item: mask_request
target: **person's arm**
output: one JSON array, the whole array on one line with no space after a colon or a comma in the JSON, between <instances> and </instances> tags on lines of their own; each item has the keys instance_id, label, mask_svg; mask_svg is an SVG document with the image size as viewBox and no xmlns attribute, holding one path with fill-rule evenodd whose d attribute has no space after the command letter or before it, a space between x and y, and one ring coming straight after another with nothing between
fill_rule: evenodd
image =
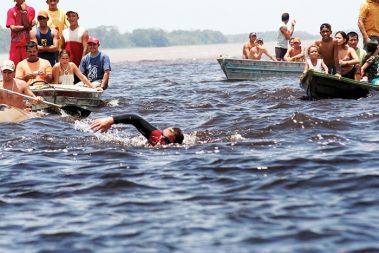
<instances>
[{"instance_id":1,"label":"person's arm","mask_svg":"<svg viewBox=\"0 0 379 253\"><path fill-rule=\"evenodd\" d=\"M43 80L48 83L51 83L53 81L52 68L49 62L47 61L43 64L47 64L42 67L44 67L43 71L40 71L40 75Z\"/></svg>"},{"instance_id":2,"label":"person's arm","mask_svg":"<svg viewBox=\"0 0 379 253\"><path fill-rule=\"evenodd\" d=\"M339 77L341 77L341 67L339 63L339 55L338 44L336 40L334 38L333 40L333 48L334 54L333 59L334 57L334 63L336 70L336 75Z\"/></svg>"},{"instance_id":3,"label":"person's arm","mask_svg":"<svg viewBox=\"0 0 379 253\"><path fill-rule=\"evenodd\" d=\"M292 48L289 48L286 53L284 57L284 60L290 62L291 60L290 54L292 50Z\"/></svg>"},{"instance_id":4,"label":"person's arm","mask_svg":"<svg viewBox=\"0 0 379 253\"><path fill-rule=\"evenodd\" d=\"M51 27L51 34L53 38L53 44L50 46L49 47L45 47L45 49L48 53L49 52L53 53L58 52L59 48L58 31L56 29L52 29Z\"/></svg>"},{"instance_id":5,"label":"person's arm","mask_svg":"<svg viewBox=\"0 0 379 253\"><path fill-rule=\"evenodd\" d=\"M55 84L59 84L60 68L60 67L59 63L56 63L52 69L53 83Z\"/></svg>"},{"instance_id":6,"label":"person's arm","mask_svg":"<svg viewBox=\"0 0 379 253\"><path fill-rule=\"evenodd\" d=\"M322 58L321 60L321 65L324 70L324 73L327 74L329 73L329 70L327 66L324 62Z\"/></svg>"},{"instance_id":7,"label":"person's arm","mask_svg":"<svg viewBox=\"0 0 379 253\"><path fill-rule=\"evenodd\" d=\"M96 132L101 131L99 132L104 132L110 129L113 124L120 124L120 123L133 125L146 139L148 139L151 132L155 130L157 130L157 128L153 126L141 117L137 115L131 114L125 114L123 115L109 117L101 119L94 120L91 124L90 127Z\"/></svg>"},{"instance_id":8,"label":"person's arm","mask_svg":"<svg viewBox=\"0 0 379 253\"><path fill-rule=\"evenodd\" d=\"M92 84L87 78L86 76L82 74L82 73L79 69L75 64L76 63L70 63L71 67L72 65L73 72L80 79L87 87L91 88L95 88Z\"/></svg>"},{"instance_id":9,"label":"person's arm","mask_svg":"<svg viewBox=\"0 0 379 253\"><path fill-rule=\"evenodd\" d=\"M247 45L245 44L244 43L243 50L243 54L246 60L247 59L249 58L250 51Z\"/></svg>"},{"instance_id":10,"label":"person's arm","mask_svg":"<svg viewBox=\"0 0 379 253\"><path fill-rule=\"evenodd\" d=\"M359 11L358 26L363 38L364 43L366 44L370 42L370 40L366 30L364 22L367 15L368 8L366 3L362 4Z\"/></svg>"},{"instance_id":11,"label":"person's arm","mask_svg":"<svg viewBox=\"0 0 379 253\"><path fill-rule=\"evenodd\" d=\"M110 75L110 70L106 70L104 73L103 78L101 82L101 86L100 87L105 90L106 89L108 88L108 83Z\"/></svg>"},{"instance_id":12,"label":"person's arm","mask_svg":"<svg viewBox=\"0 0 379 253\"><path fill-rule=\"evenodd\" d=\"M36 99L31 102L34 104L38 104L42 102L44 100L43 97L39 96L35 96L35 95L30 89L28 85L23 81L19 81L19 84L17 85L21 86L22 94L28 95L29 96L34 98Z\"/></svg>"},{"instance_id":13,"label":"person's arm","mask_svg":"<svg viewBox=\"0 0 379 253\"><path fill-rule=\"evenodd\" d=\"M278 60L270 54L267 49L264 49L263 53L271 59L271 60L276 61Z\"/></svg>"},{"instance_id":14,"label":"person's arm","mask_svg":"<svg viewBox=\"0 0 379 253\"><path fill-rule=\"evenodd\" d=\"M292 57L292 60L297 59L299 59L304 58L305 54L305 52L304 48L302 48L301 53L298 54Z\"/></svg>"},{"instance_id":15,"label":"person's arm","mask_svg":"<svg viewBox=\"0 0 379 253\"><path fill-rule=\"evenodd\" d=\"M84 57L88 52L88 42L89 36L88 31L86 31L83 33L82 40L83 50L82 57Z\"/></svg>"}]
</instances>

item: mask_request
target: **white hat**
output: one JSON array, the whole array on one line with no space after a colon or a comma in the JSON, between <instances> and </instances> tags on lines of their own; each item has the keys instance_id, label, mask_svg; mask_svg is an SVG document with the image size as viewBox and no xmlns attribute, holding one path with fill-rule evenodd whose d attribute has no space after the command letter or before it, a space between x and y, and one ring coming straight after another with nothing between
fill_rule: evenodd
<instances>
[{"instance_id":1,"label":"white hat","mask_svg":"<svg viewBox=\"0 0 379 253\"><path fill-rule=\"evenodd\" d=\"M12 71L12 73L15 69L15 65L13 61L9 60L4 60L1 66L1 71L8 70Z\"/></svg>"}]
</instances>

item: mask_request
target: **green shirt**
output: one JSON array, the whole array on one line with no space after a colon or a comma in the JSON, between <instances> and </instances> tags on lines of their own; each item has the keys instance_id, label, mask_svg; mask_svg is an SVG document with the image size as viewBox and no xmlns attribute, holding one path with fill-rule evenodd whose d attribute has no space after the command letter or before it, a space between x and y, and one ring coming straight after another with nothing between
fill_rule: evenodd
<instances>
[{"instance_id":1,"label":"green shirt","mask_svg":"<svg viewBox=\"0 0 379 253\"><path fill-rule=\"evenodd\" d=\"M367 53L364 49L358 48L357 47L356 52L357 53L359 60L360 58L360 64L363 65L363 61L365 58L367 54Z\"/></svg>"}]
</instances>

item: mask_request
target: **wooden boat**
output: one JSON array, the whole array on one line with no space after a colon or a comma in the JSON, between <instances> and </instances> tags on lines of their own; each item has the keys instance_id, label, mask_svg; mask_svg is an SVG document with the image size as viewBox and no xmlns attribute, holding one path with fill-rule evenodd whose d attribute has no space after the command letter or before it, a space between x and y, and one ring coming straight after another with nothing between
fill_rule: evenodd
<instances>
[{"instance_id":1,"label":"wooden boat","mask_svg":"<svg viewBox=\"0 0 379 253\"><path fill-rule=\"evenodd\" d=\"M74 105L85 108L93 108L98 107L103 104L103 101L100 99L103 92L97 90L93 88L81 87L73 85L49 84L43 84L41 85L35 85L30 87L33 92L36 96L41 96L47 101L53 103L65 106L66 105ZM51 109L51 106L44 104L37 105L33 105L33 111L41 110L46 109Z\"/></svg>"},{"instance_id":2,"label":"wooden boat","mask_svg":"<svg viewBox=\"0 0 379 253\"><path fill-rule=\"evenodd\" d=\"M350 99L357 99L368 96L370 92L379 90L379 86L372 85L367 82L356 81L351 79L345 78L340 79L334 75L330 75L314 71L310 69L300 81L300 87L306 91L307 95L310 99L337 98Z\"/></svg>"},{"instance_id":3,"label":"wooden boat","mask_svg":"<svg viewBox=\"0 0 379 253\"><path fill-rule=\"evenodd\" d=\"M0 123L16 123L32 118L32 114L30 113L25 112L24 110L9 106L8 105L0 104Z\"/></svg>"},{"instance_id":4,"label":"wooden boat","mask_svg":"<svg viewBox=\"0 0 379 253\"><path fill-rule=\"evenodd\" d=\"M217 60L226 76L227 80L252 80L263 77L267 77L289 75L300 75L304 70L304 62L286 62L282 61L274 62L276 61L253 60L230 58L225 58L221 57L217 59Z\"/></svg>"}]
</instances>

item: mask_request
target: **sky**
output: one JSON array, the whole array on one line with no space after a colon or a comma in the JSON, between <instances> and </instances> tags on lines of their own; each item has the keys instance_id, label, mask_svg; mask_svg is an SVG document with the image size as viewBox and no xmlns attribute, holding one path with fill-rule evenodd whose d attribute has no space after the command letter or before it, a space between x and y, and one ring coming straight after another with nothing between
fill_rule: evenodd
<instances>
[{"instance_id":1,"label":"sky","mask_svg":"<svg viewBox=\"0 0 379 253\"><path fill-rule=\"evenodd\" d=\"M220 31L225 34L240 34L252 32L275 31L279 25L282 12L289 12L291 20L295 19L297 24L295 29L308 32L312 34L317 34L322 23L331 23L333 31L343 30L348 32L352 29L358 29L357 22L360 4L367 0L319 0L315 1L303 0L232 0L145 0L141 1L133 0L108 0L104 1L96 0L60 0L58 7L66 11L70 9L78 11L80 17L79 24L86 28L94 28L102 25L117 26L121 33L130 32L136 29L156 28L168 31L181 29L186 30L208 29ZM6 16L6 10L14 6L14 2L10 0L0 0L0 25L5 28ZM47 8L46 0L27 0L26 2L38 11Z\"/></svg>"}]
</instances>

